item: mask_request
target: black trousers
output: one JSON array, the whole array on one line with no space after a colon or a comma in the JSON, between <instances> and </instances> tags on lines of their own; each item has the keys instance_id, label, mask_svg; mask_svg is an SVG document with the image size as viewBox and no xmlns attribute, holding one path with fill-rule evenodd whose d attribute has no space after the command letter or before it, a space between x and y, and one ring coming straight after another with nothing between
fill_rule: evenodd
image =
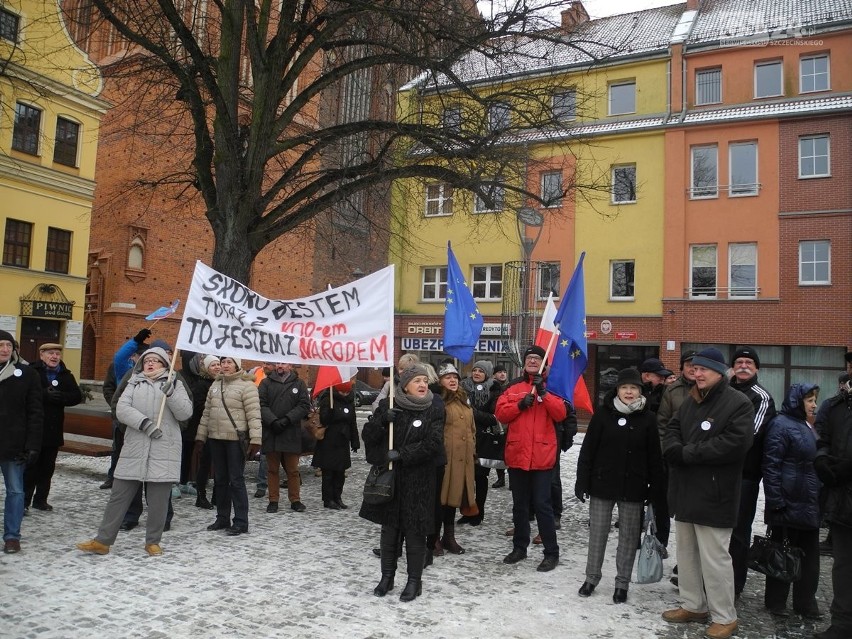
<instances>
[{"instance_id":1,"label":"black trousers","mask_svg":"<svg viewBox=\"0 0 852 639\"><path fill-rule=\"evenodd\" d=\"M113 479L114 471L120 456L124 441L124 433L118 426L118 422L113 421L113 442L110 467L108 471L108 478Z\"/></svg>"},{"instance_id":2,"label":"black trousers","mask_svg":"<svg viewBox=\"0 0 852 639\"><path fill-rule=\"evenodd\" d=\"M485 508L485 504L487 497L489 486L489 482L490 468L476 465L474 469L475 499L479 512L478 519L481 520L484 518Z\"/></svg>"},{"instance_id":3,"label":"black trousers","mask_svg":"<svg viewBox=\"0 0 852 639\"><path fill-rule=\"evenodd\" d=\"M56 461L58 454L59 447L52 447L48 448L42 448L36 462L24 470L25 504L28 508L32 501L41 504L46 503L50 491L51 483L55 470Z\"/></svg>"},{"instance_id":4,"label":"black trousers","mask_svg":"<svg viewBox=\"0 0 852 639\"><path fill-rule=\"evenodd\" d=\"M441 503L441 491L445 469L444 465L436 466L435 473L436 488L435 493L435 501L433 505L434 511L434 532L426 537L426 546L430 551L434 549L436 543L440 535L441 528L443 521L443 507Z\"/></svg>"},{"instance_id":5,"label":"black trousers","mask_svg":"<svg viewBox=\"0 0 852 639\"><path fill-rule=\"evenodd\" d=\"M555 467L552 469L551 484L551 503L555 519L561 519L563 510L563 493L561 477L561 463L560 465L561 452L557 451Z\"/></svg>"},{"instance_id":6,"label":"black trousers","mask_svg":"<svg viewBox=\"0 0 852 639\"><path fill-rule=\"evenodd\" d=\"M341 501L343 488L345 481L345 471L331 470L326 468L322 468L321 492L323 502L334 502Z\"/></svg>"},{"instance_id":7,"label":"black trousers","mask_svg":"<svg viewBox=\"0 0 852 639\"><path fill-rule=\"evenodd\" d=\"M513 548L525 551L530 543L530 499L532 502L544 548L544 556L558 556L559 554L551 497L552 470L541 470L527 471L513 468L509 468L510 485L513 499L513 521L514 525Z\"/></svg>"},{"instance_id":8,"label":"black trousers","mask_svg":"<svg viewBox=\"0 0 852 639\"><path fill-rule=\"evenodd\" d=\"M663 480L664 484L661 490L657 490L652 502L657 532L656 537L664 546L668 546L671 524L667 500L668 472L668 466L664 463L664 473Z\"/></svg>"},{"instance_id":9,"label":"black trousers","mask_svg":"<svg viewBox=\"0 0 852 639\"><path fill-rule=\"evenodd\" d=\"M248 528L248 499L244 475L245 457L239 441L213 439L209 440L214 473L214 486L216 497L217 521L231 522L231 507L233 503L233 526Z\"/></svg>"},{"instance_id":10,"label":"black trousers","mask_svg":"<svg viewBox=\"0 0 852 639\"><path fill-rule=\"evenodd\" d=\"M754 480L743 478L741 486L741 496L738 514L737 523L732 532L729 549L733 564L735 593L741 593L747 580L748 569L747 564L752 535L752 525L754 520L759 492L759 480Z\"/></svg>"},{"instance_id":11,"label":"black trousers","mask_svg":"<svg viewBox=\"0 0 852 639\"><path fill-rule=\"evenodd\" d=\"M852 637L852 527L830 523L829 527L833 542L833 566L832 570L833 598L830 608L831 616L831 626L841 631L845 631L847 636Z\"/></svg>"},{"instance_id":12,"label":"black trousers","mask_svg":"<svg viewBox=\"0 0 852 639\"><path fill-rule=\"evenodd\" d=\"M791 545L802 549L804 553L802 560L802 574L800 580L792 584L793 596L793 608L796 612L817 610L817 605L815 596L818 587L820 566L819 545L819 529L803 530L773 525L770 529L770 539L778 541L782 541L785 529ZM791 584L767 576L765 582L765 604L767 608L785 608Z\"/></svg>"}]
</instances>

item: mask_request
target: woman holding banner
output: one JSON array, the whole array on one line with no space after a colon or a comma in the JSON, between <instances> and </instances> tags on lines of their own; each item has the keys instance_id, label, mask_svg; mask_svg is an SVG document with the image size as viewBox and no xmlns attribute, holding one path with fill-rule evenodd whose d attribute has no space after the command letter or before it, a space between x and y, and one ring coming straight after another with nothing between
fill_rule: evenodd
<instances>
[{"instance_id":1,"label":"woman holding banner","mask_svg":"<svg viewBox=\"0 0 852 639\"><path fill-rule=\"evenodd\" d=\"M434 529L435 474L435 458L443 449L444 406L442 400L429 390L427 372L424 366L417 364L402 371L399 382L388 399L383 400L365 426L362 433L368 463L382 465L393 462L395 471L395 487L393 499L381 505L362 504L359 516L381 525L380 549L382 578L373 593L381 598L393 589L397 562L397 550L401 540L405 540L407 563L408 581L400 597L400 601L411 601L422 593L421 581L426 549L426 536Z\"/></svg>"},{"instance_id":2,"label":"woman holding banner","mask_svg":"<svg viewBox=\"0 0 852 639\"><path fill-rule=\"evenodd\" d=\"M112 490L96 538L76 545L78 549L96 554L106 555L115 540L127 509L143 481L147 484L148 513L146 531L145 549L150 556L162 555L160 541L165 523L172 484L178 482L180 475L182 442L179 422L192 416L192 402L184 385L174 379L166 352L162 348L154 347L147 350L134 366L131 376L118 401L116 415L119 422L127 426L122 449L114 474Z\"/></svg>"}]
</instances>

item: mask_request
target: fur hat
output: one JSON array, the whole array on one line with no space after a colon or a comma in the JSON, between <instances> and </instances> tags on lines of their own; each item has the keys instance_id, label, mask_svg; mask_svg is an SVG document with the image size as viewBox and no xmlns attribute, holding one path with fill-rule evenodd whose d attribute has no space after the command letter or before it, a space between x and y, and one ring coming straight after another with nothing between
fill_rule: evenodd
<instances>
[{"instance_id":1,"label":"fur hat","mask_svg":"<svg viewBox=\"0 0 852 639\"><path fill-rule=\"evenodd\" d=\"M428 378L428 374L427 370L423 365L418 363L403 370L399 376L399 386L403 391L411 381L411 380L418 376L423 376Z\"/></svg>"},{"instance_id":2,"label":"fur hat","mask_svg":"<svg viewBox=\"0 0 852 639\"><path fill-rule=\"evenodd\" d=\"M440 365L438 369L437 374L439 378L452 374L460 377L459 373L457 369L453 364L449 363L445 363Z\"/></svg>"},{"instance_id":3,"label":"fur hat","mask_svg":"<svg viewBox=\"0 0 852 639\"><path fill-rule=\"evenodd\" d=\"M731 362L731 366L739 358L748 358L753 360L757 369L760 369L760 360L756 350L748 346L744 346L737 349L734 353Z\"/></svg>"},{"instance_id":4,"label":"fur hat","mask_svg":"<svg viewBox=\"0 0 852 639\"><path fill-rule=\"evenodd\" d=\"M693 365L708 368L724 376L729 368L722 353L718 349L712 348L706 348L697 354L693 359Z\"/></svg>"},{"instance_id":5,"label":"fur hat","mask_svg":"<svg viewBox=\"0 0 852 639\"><path fill-rule=\"evenodd\" d=\"M525 360L527 356L532 355L536 355L543 359L544 359L546 354L545 350L541 347L537 345L531 345L523 352L522 360Z\"/></svg>"},{"instance_id":6,"label":"fur hat","mask_svg":"<svg viewBox=\"0 0 852 639\"><path fill-rule=\"evenodd\" d=\"M206 372L208 370L210 365L215 362L217 363L220 361L218 357L214 355L208 355L203 358L202 363L203 368Z\"/></svg>"},{"instance_id":7,"label":"fur hat","mask_svg":"<svg viewBox=\"0 0 852 639\"><path fill-rule=\"evenodd\" d=\"M635 368L629 367L631 368L626 368L618 372L616 387L630 384L636 386L641 389L643 385L639 371Z\"/></svg>"},{"instance_id":8,"label":"fur hat","mask_svg":"<svg viewBox=\"0 0 852 639\"><path fill-rule=\"evenodd\" d=\"M45 343L39 347L39 351L41 352L49 350L57 350L62 351L64 347L60 344L56 343Z\"/></svg>"},{"instance_id":9,"label":"fur hat","mask_svg":"<svg viewBox=\"0 0 852 639\"><path fill-rule=\"evenodd\" d=\"M494 370L493 364L489 361L485 360L479 360L474 362L472 368L478 368L482 370L486 375L486 379L491 378L493 374Z\"/></svg>"}]
</instances>

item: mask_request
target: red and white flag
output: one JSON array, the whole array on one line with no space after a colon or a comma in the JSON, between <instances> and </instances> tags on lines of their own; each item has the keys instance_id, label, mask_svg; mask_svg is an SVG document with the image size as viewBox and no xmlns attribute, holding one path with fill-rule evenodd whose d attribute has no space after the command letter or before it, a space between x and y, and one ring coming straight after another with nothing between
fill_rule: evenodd
<instances>
[{"instance_id":1,"label":"red and white flag","mask_svg":"<svg viewBox=\"0 0 852 639\"><path fill-rule=\"evenodd\" d=\"M315 397L324 390L333 386L349 381L353 376L357 374L358 368L350 366L319 366L312 394Z\"/></svg>"},{"instance_id":2,"label":"red and white flag","mask_svg":"<svg viewBox=\"0 0 852 639\"><path fill-rule=\"evenodd\" d=\"M535 344L546 351L552 364L554 356L558 356L558 349L554 348L558 330L554 322L557 312L552 293L548 298L542 317L540 326L536 335ZM592 401L583 376L577 379L573 395L573 404L575 409L581 408L590 413L594 412Z\"/></svg>"}]
</instances>

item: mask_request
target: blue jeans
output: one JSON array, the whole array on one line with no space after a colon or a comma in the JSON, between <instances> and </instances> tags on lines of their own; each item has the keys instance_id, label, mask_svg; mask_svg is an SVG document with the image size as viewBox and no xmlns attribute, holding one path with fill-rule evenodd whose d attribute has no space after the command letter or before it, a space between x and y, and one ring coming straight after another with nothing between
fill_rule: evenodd
<instances>
[{"instance_id":1,"label":"blue jeans","mask_svg":"<svg viewBox=\"0 0 852 639\"><path fill-rule=\"evenodd\" d=\"M508 468L510 484L513 499L513 518L514 528L513 547L525 552L530 542L530 528L529 513L531 501L537 519L539 534L541 535L545 556L559 556L559 549L557 541L551 493L552 470L538 470L528 471L512 468Z\"/></svg>"},{"instance_id":2,"label":"blue jeans","mask_svg":"<svg viewBox=\"0 0 852 639\"><path fill-rule=\"evenodd\" d=\"M14 461L1 461L0 466L4 479L6 491L4 513L4 541L11 540L21 540L20 530L24 512L24 472L25 468L24 464Z\"/></svg>"},{"instance_id":3,"label":"blue jeans","mask_svg":"<svg viewBox=\"0 0 852 639\"><path fill-rule=\"evenodd\" d=\"M257 481L256 485L257 489L262 489L266 490L268 487L268 466L265 454L261 454L259 461L257 475Z\"/></svg>"}]
</instances>

